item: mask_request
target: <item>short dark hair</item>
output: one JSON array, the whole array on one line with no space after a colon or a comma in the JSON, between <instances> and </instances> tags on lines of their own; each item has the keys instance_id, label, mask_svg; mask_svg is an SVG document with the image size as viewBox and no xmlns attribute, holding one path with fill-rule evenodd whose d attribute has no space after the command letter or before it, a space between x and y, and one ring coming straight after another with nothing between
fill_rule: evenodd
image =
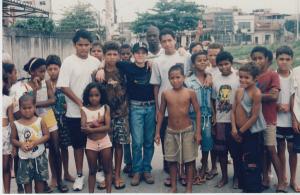
<instances>
[{"instance_id":1,"label":"short dark hair","mask_svg":"<svg viewBox=\"0 0 300 195\"><path fill-rule=\"evenodd\" d=\"M192 42L189 47L189 52L192 53L192 49L197 46L199 45L203 48L202 44L200 43L202 42Z\"/></svg>"},{"instance_id":2,"label":"short dark hair","mask_svg":"<svg viewBox=\"0 0 300 195\"><path fill-rule=\"evenodd\" d=\"M111 50L117 51L119 53L120 48L119 44L115 41L108 41L107 43L106 41L103 47L103 52L104 54Z\"/></svg>"},{"instance_id":3,"label":"short dark hair","mask_svg":"<svg viewBox=\"0 0 300 195\"><path fill-rule=\"evenodd\" d=\"M20 108L23 102L28 100L32 100L32 102L35 106L36 102L36 100L34 96L33 95L29 93L26 93L22 95L19 99L19 102Z\"/></svg>"},{"instance_id":4,"label":"short dark hair","mask_svg":"<svg viewBox=\"0 0 300 195\"><path fill-rule=\"evenodd\" d=\"M161 30L159 35L159 39L161 42L162 36L167 35L171 35L174 40L175 38L175 34L172 30L168 28L165 28Z\"/></svg>"},{"instance_id":5,"label":"short dark hair","mask_svg":"<svg viewBox=\"0 0 300 195\"><path fill-rule=\"evenodd\" d=\"M96 88L99 92L101 96L100 100L100 104L102 105L107 104L107 98L106 93L104 89L104 85L103 87L100 83L96 82L92 82L88 84L84 90L83 95L83 105L86 106L90 105L89 96L91 89Z\"/></svg>"},{"instance_id":6,"label":"short dark hair","mask_svg":"<svg viewBox=\"0 0 300 195\"><path fill-rule=\"evenodd\" d=\"M42 58L38 58L34 57L32 58L24 65L23 70L29 73L35 70L44 65L46 65L46 61Z\"/></svg>"},{"instance_id":7,"label":"short dark hair","mask_svg":"<svg viewBox=\"0 0 300 195\"><path fill-rule=\"evenodd\" d=\"M49 55L46 59L46 67L47 67L52 64L54 64L60 67L61 67L61 60L59 56L55 55Z\"/></svg>"},{"instance_id":8,"label":"short dark hair","mask_svg":"<svg viewBox=\"0 0 300 195\"><path fill-rule=\"evenodd\" d=\"M202 51L200 52L199 52L192 54L191 59L192 63L195 64L195 59L196 61L197 56L204 55L207 57L207 52L206 51Z\"/></svg>"},{"instance_id":9,"label":"short dark hair","mask_svg":"<svg viewBox=\"0 0 300 195\"><path fill-rule=\"evenodd\" d=\"M268 49L267 52L267 58L270 66L272 63L273 59L273 55L272 51Z\"/></svg>"},{"instance_id":10,"label":"short dark hair","mask_svg":"<svg viewBox=\"0 0 300 195\"><path fill-rule=\"evenodd\" d=\"M90 32L89 32L84 29L81 29L77 31L76 32L72 40L75 45L80 39L80 38L87 39L91 44L93 41L92 36Z\"/></svg>"},{"instance_id":11,"label":"short dark hair","mask_svg":"<svg viewBox=\"0 0 300 195\"><path fill-rule=\"evenodd\" d=\"M254 79L257 78L257 77L260 73L260 71L258 67L253 63L249 62L251 63L248 63L244 65L242 65L239 69L239 71L246 72L250 74Z\"/></svg>"},{"instance_id":12,"label":"short dark hair","mask_svg":"<svg viewBox=\"0 0 300 195\"><path fill-rule=\"evenodd\" d=\"M99 48L103 49L103 44L102 46L101 42L97 41L95 42L92 43L91 51L93 47L101 47Z\"/></svg>"},{"instance_id":13,"label":"short dark hair","mask_svg":"<svg viewBox=\"0 0 300 195\"><path fill-rule=\"evenodd\" d=\"M213 44L209 44L207 50L212 49L220 49L220 52L224 51L224 48L222 44L216 43L211 43Z\"/></svg>"},{"instance_id":14,"label":"short dark hair","mask_svg":"<svg viewBox=\"0 0 300 195\"><path fill-rule=\"evenodd\" d=\"M265 56L264 57L268 58L269 57L268 50L266 47L261 46L257 46L253 48L250 55L252 57L253 54L257 52L261 53Z\"/></svg>"},{"instance_id":15,"label":"short dark hair","mask_svg":"<svg viewBox=\"0 0 300 195\"><path fill-rule=\"evenodd\" d=\"M233 56L231 55L232 54L226 51L223 51L219 53L216 57L216 64L219 64L221 61L228 60L232 65L233 61Z\"/></svg>"},{"instance_id":16,"label":"short dark hair","mask_svg":"<svg viewBox=\"0 0 300 195\"><path fill-rule=\"evenodd\" d=\"M122 44L120 48L120 50L125 49L130 49L131 51L131 46L129 44L125 43L126 44Z\"/></svg>"},{"instance_id":17,"label":"short dark hair","mask_svg":"<svg viewBox=\"0 0 300 195\"><path fill-rule=\"evenodd\" d=\"M183 69L184 64L180 63L177 63L171 67L168 72L168 76L170 76L171 73L175 71L179 71L183 76L184 74L184 67Z\"/></svg>"},{"instance_id":18,"label":"short dark hair","mask_svg":"<svg viewBox=\"0 0 300 195\"><path fill-rule=\"evenodd\" d=\"M276 59L277 59L279 55L285 54L291 56L289 57L293 58L294 54L292 49L288 46L284 45L285 46L282 46L278 48L277 47L276 54Z\"/></svg>"},{"instance_id":19,"label":"short dark hair","mask_svg":"<svg viewBox=\"0 0 300 195\"><path fill-rule=\"evenodd\" d=\"M2 63L2 79L3 83L2 92L4 95L9 95L9 91L8 74L12 74L12 72L15 68L15 65L10 63Z\"/></svg>"}]
</instances>

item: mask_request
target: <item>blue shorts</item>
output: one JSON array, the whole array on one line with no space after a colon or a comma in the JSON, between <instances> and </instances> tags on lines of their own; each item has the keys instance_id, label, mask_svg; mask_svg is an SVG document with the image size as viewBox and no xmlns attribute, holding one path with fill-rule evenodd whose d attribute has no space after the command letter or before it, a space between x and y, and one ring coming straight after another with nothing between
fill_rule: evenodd
<instances>
[{"instance_id":1,"label":"blue shorts","mask_svg":"<svg viewBox=\"0 0 300 195\"><path fill-rule=\"evenodd\" d=\"M201 117L201 134L202 138L201 143L201 150L205 152L208 152L213 149L213 140L211 126L212 128L211 119L210 117L208 118ZM193 121L193 125L195 128L193 129L196 129L196 122L194 118Z\"/></svg>"}]
</instances>

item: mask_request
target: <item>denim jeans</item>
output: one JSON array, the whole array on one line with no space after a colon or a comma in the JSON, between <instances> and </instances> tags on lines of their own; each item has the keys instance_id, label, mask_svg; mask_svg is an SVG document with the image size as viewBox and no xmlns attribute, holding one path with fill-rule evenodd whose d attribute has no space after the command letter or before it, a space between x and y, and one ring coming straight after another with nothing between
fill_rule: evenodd
<instances>
[{"instance_id":1,"label":"denim jeans","mask_svg":"<svg viewBox=\"0 0 300 195\"><path fill-rule=\"evenodd\" d=\"M130 104L130 125L132 140L132 150L133 162L132 167L133 165L133 173L143 173L148 172L150 173L152 169L151 164L154 152L154 147L155 125L155 104L149 105L142 105Z\"/></svg>"}]
</instances>

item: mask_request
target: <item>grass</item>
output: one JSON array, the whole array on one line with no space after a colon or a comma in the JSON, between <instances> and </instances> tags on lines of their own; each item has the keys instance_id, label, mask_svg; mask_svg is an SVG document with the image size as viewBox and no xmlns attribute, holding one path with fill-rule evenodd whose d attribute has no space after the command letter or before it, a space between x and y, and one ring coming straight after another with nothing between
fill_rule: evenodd
<instances>
[{"instance_id":1,"label":"grass","mask_svg":"<svg viewBox=\"0 0 300 195\"><path fill-rule=\"evenodd\" d=\"M239 46L229 46L224 49L229 52L233 55L235 60L239 60L250 59L250 54L251 50L256 46L254 45L243 45ZM293 66L296 67L296 66L300 66L300 41L295 41L295 42L288 44L286 44L292 48L294 52L294 62ZM281 44L275 43L276 44L268 45L263 45L266 47L271 50L274 54L274 59L275 57L275 52L277 48L285 44ZM275 67L276 67L276 60L273 60L273 62L272 66Z\"/></svg>"}]
</instances>

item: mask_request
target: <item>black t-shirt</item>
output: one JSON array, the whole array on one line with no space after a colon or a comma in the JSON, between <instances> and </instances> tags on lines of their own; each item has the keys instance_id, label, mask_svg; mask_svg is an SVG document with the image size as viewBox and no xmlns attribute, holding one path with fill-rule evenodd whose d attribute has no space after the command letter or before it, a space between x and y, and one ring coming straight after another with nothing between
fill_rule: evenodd
<instances>
[{"instance_id":1,"label":"black t-shirt","mask_svg":"<svg viewBox=\"0 0 300 195\"><path fill-rule=\"evenodd\" d=\"M147 68L146 64L143 68L137 66L135 63L125 61L121 61L117 63L117 67L126 75L127 83L127 92L130 100L143 101L147 101L154 100L154 96L153 85L150 84L151 73L151 69Z\"/></svg>"}]
</instances>

